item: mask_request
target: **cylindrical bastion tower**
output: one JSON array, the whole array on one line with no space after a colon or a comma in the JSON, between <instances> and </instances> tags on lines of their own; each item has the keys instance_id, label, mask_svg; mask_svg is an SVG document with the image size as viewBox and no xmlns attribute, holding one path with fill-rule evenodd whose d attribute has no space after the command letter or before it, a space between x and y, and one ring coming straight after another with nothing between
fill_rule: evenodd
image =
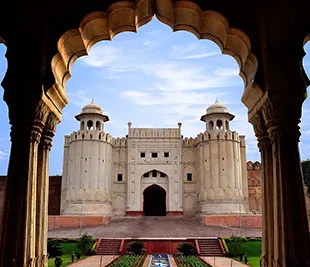
<instances>
[{"instance_id":1,"label":"cylindrical bastion tower","mask_svg":"<svg viewBox=\"0 0 310 267\"><path fill-rule=\"evenodd\" d=\"M65 136L64 162L63 167L62 192L62 203L61 212L65 215L93 215L112 216L112 198L111 187L112 165L112 137L108 134L104 132L104 123L109 120L108 116L104 115L102 109L92 101L91 103L84 106L81 113L75 117L80 123L80 130L74 132L69 136Z\"/></svg>"},{"instance_id":2,"label":"cylindrical bastion tower","mask_svg":"<svg viewBox=\"0 0 310 267\"><path fill-rule=\"evenodd\" d=\"M230 114L225 106L217 101L207 108L207 113L200 118L206 123L206 131L202 134L198 136L197 153L199 156L198 165L199 163L199 171L198 180L199 188L197 188L198 198L198 213L203 214L228 214L245 213L248 207L247 184L247 175L246 171L242 166L246 166L245 136L241 136L236 132L230 130L230 121L234 119L234 115Z\"/></svg>"}]
</instances>

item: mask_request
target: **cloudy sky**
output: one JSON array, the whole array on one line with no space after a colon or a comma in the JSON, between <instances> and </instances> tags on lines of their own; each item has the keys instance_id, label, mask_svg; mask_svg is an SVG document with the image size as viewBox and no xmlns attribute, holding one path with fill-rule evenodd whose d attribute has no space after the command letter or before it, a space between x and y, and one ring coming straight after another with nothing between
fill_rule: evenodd
<instances>
[{"instance_id":1,"label":"cloudy sky","mask_svg":"<svg viewBox=\"0 0 310 267\"><path fill-rule=\"evenodd\" d=\"M93 98L97 104L101 106L110 119L105 126L105 130L115 137L124 137L127 133L127 122L132 121L132 127L177 127L177 122L182 121L182 133L184 137L194 137L205 130L205 123L200 121L200 116L204 114L208 106L215 102L216 98L228 107L229 111L236 116L231 124L231 128L246 136L247 144L247 160L255 161L260 159L252 127L247 121L247 110L240 100L243 92L243 83L238 74L237 64L233 58L222 54L216 44L207 40L198 40L190 33L181 31L172 34L171 29L154 18L150 23L139 29L137 34L133 33L123 33L118 35L111 41L98 42L91 50L89 56L78 59L73 66L72 77L67 83L67 93L70 103L63 109L63 122L58 125L53 148L51 153L50 174L62 174L63 146L64 136L79 128L79 124L74 117ZM7 107L4 101L0 101L0 175L6 175L10 146ZM304 104L302 121L301 125L302 135L300 147L302 159L310 158L310 102L307 98ZM0 45L0 80L2 80L8 64L4 56L6 48ZM310 75L310 55L303 60L306 71ZM310 54L310 44L304 48Z\"/></svg>"}]
</instances>

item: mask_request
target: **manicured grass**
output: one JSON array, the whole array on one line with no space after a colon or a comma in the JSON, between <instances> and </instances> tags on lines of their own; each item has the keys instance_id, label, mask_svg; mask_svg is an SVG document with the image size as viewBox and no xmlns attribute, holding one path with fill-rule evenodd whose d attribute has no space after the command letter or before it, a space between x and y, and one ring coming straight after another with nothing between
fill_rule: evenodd
<instances>
[{"instance_id":1,"label":"manicured grass","mask_svg":"<svg viewBox=\"0 0 310 267\"><path fill-rule=\"evenodd\" d=\"M246 252L248 256L248 263L246 263L252 267L260 267L260 259L262 247L261 241L250 241L246 242L243 242L242 245L244 252ZM239 260L239 258L235 258L233 259ZM243 261L244 263L244 258Z\"/></svg>"},{"instance_id":2,"label":"manicured grass","mask_svg":"<svg viewBox=\"0 0 310 267\"><path fill-rule=\"evenodd\" d=\"M77 243L60 243L60 245L64 252L64 255L60 257L62 258L63 262L61 266L63 267L68 265L71 264L71 255L72 251L76 252L77 248ZM53 257L52 259L48 259L48 267L54 267L54 263L55 259ZM87 257L85 256L81 256L80 260L81 260ZM75 258L75 263L77 260L75 256Z\"/></svg>"}]
</instances>

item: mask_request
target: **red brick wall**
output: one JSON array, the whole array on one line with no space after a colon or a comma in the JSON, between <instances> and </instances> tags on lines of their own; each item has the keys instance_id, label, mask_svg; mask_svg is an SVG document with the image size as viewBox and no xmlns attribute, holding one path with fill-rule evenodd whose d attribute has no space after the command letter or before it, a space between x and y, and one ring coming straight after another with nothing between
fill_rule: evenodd
<instances>
[{"instance_id":1,"label":"red brick wall","mask_svg":"<svg viewBox=\"0 0 310 267\"><path fill-rule=\"evenodd\" d=\"M205 225L216 226L240 227L240 216L238 215L207 215L201 217L201 223ZM242 215L242 227L247 228L261 228L262 226L262 219L261 215Z\"/></svg>"},{"instance_id":2,"label":"red brick wall","mask_svg":"<svg viewBox=\"0 0 310 267\"><path fill-rule=\"evenodd\" d=\"M195 241L194 239L174 240L155 240L139 239L139 241L143 242L145 246L145 248L148 254L161 253L174 254L179 253L176 248L182 243L188 243L194 246L195 248ZM134 239L130 240L126 238L125 243L123 248L123 252L125 252L129 243L135 241Z\"/></svg>"},{"instance_id":3,"label":"red brick wall","mask_svg":"<svg viewBox=\"0 0 310 267\"><path fill-rule=\"evenodd\" d=\"M49 194L48 213L50 215L60 215L60 211L61 191L61 186L62 176L50 176L49 179Z\"/></svg>"}]
</instances>

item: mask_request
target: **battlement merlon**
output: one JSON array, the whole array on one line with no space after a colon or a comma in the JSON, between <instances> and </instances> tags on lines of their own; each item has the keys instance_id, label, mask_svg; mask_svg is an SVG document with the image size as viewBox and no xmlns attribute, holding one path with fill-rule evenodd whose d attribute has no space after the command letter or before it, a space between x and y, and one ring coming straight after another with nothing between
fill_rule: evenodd
<instances>
[{"instance_id":1,"label":"battlement merlon","mask_svg":"<svg viewBox=\"0 0 310 267\"><path fill-rule=\"evenodd\" d=\"M181 123L178 123L178 128L133 128L131 127L131 123L128 123L128 138L182 138L181 133Z\"/></svg>"}]
</instances>

